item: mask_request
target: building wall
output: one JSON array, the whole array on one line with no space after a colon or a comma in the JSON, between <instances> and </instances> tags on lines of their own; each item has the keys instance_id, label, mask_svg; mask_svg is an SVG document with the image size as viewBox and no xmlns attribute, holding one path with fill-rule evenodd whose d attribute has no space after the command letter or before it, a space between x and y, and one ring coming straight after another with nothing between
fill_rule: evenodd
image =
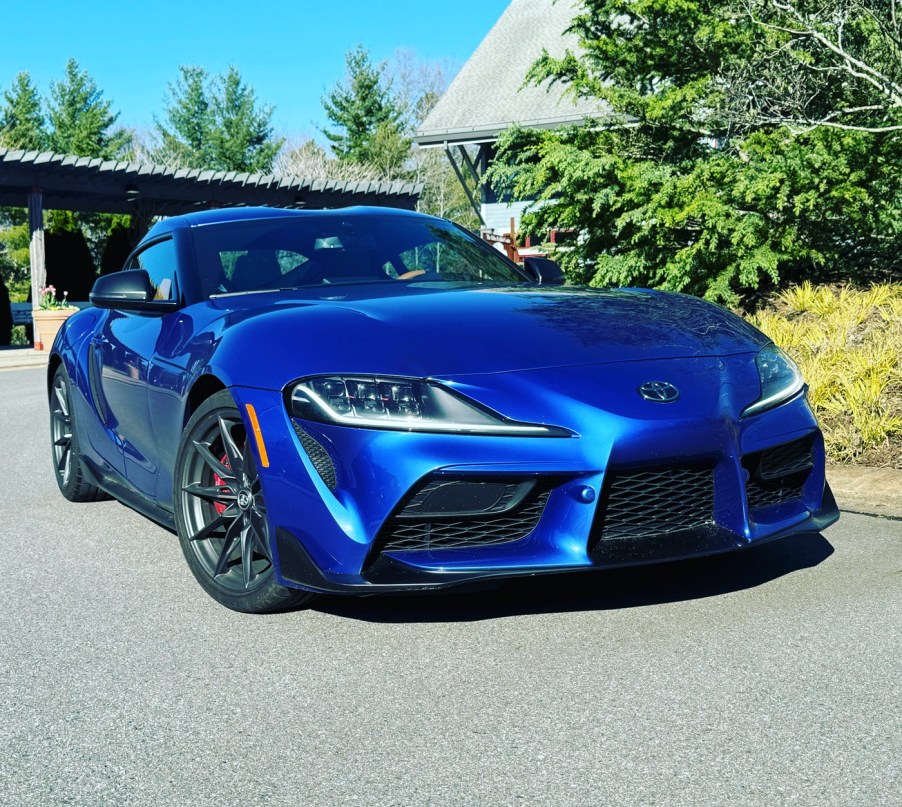
<instances>
[{"instance_id":1,"label":"building wall","mask_svg":"<svg viewBox=\"0 0 902 807\"><path fill-rule=\"evenodd\" d=\"M515 221L515 228L519 230L523 211L531 204L528 200L509 203L485 203L481 205L482 216L486 227L491 229L497 234L506 234L510 232L510 220L512 216Z\"/></svg>"}]
</instances>

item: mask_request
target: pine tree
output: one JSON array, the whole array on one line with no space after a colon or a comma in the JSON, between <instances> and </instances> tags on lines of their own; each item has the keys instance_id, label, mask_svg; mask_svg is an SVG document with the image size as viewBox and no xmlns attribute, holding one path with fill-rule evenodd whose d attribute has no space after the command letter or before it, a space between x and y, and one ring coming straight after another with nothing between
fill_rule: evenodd
<instances>
[{"instance_id":1,"label":"pine tree","mask_svg":"<svg viewBox=\"0 0 902 807\"><path fill-rule=\"evenodd\" d=\"M384 79L385 65L373 66L366 48L360 46L346 54L346 75L344 81L339 83L321 100L328 117L337 130L322 129L338 158L346 161L374 166L387 176L397 172L409 150L410 142L403 134L402 113L392 95L390 83Z\"/></svg>"},{"instance_id":2,"label":"pine tree","mask_svg":"<svg viewBox=\"0 0 902 807\"><path fill-rule=\"evenodd\" d=\"M166 164L173 163L181 166L208 167L212 162L212 134L214 127L214 116L207 88L209 76L205 69L197 66L180 66L180 78L168 86L171 96L166 112L166 124L156 121L156 131L162 143L155 158Z\"/></svg>"},{"instance_id":3,"label":"pine tree","mask_svg":"<svg viewBox=\"0 0 902 807\"><path fill-rule=\"evenodd\" d=\"M13 149L32 150L44 150L48 144L45 118L42 111L40 98L28 72L20 72L14 80L10 88L2 95L5 105L0 114L0 145Z\"/></svg>"},{"instance_id":4,"label":"pine tree","mask_svg":"<svg viewBox=\"0 0 902 807\"><path fill-rule=\"evenodd\" d=\"M212 103L216 125L213 134L213 143L216 167L225 170L253 172L264 172L269 171L283 141L274 139L271 123L273 108L267 104L258 108L254 90L242 81L239 71L231 65L226 74L215 81L217 90L212 99Z\"/></svg>"},{"instance_id":5,"label":"pine tree","mask_svg":"<svg viewBox=\"0 0 902 807\"><path fill-rule=\"evenodd\" d=\"M76 60L70 57L66 67L66 74L63 81L51 83L51 97L49 103L49 118L51 125L49 143L51 150L61 153L110 159L120 155L129 142L129 134L122 129L112 129L119 115L111 112L111 102L103 99L103 94L87 71L81 70Z\"/></svg>"},{"instance_id":6,"label":"pine tree","mask_svg":"<svg viewBox=\"0 0 902 807\"><path fill-rule=\"evenodd\" d=\"M268 172L283 141L274 137L271 122L273 108L268 105L258 105L254 89L244 83L237 68L231 66L223 76L212 77L201 67L182 65L180 78L169 87L171 94L164 121L157 121L156 130L161 142L155 158L160 162L188 167L247 172Z\"/></svg>"}]
</instances>

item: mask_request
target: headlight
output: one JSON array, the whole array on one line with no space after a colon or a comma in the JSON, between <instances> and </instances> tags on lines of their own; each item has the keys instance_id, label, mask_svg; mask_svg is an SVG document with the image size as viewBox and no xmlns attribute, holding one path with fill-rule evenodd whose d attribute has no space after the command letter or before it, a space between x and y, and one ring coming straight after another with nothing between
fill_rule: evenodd
<instances>
[{"instance_id":1,"label":"headlight","mask_svg":"<svg viewBox=\"0 0 902 807\"><path fill-rule=\"evenodd\" d=\"M742 416L752 415L774 407L796 395L804 389L805 385L798 367L792 359L781 349L772 344L760 350L755 359L761 385L761 394L758 400L743 410Z\"/></svg>"},{"instance_id":2,"label":"headlight","mask_svg":"<svg viewBox=\"0 0 902 807\"><path fill-rule=\"evenodd\" d=\"M323 376L305 379L295 384L291 390L289 404L292 416L307 420L359 427L409 431L516 436L572 436L571 432L558 427L513 421L434 382L416 379L354 375L350 376Z\"/></svg>"}]
</instances>

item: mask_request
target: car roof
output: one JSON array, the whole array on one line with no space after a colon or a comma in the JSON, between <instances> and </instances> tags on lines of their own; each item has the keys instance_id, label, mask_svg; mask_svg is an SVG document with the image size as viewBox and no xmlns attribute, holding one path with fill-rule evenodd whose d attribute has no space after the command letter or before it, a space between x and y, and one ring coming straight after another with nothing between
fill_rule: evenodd
<instances>
[{"instance_id":1,"label":"car roof","mask_svg":"<svg viewBox=\"0 0 902 807\"><path fill-rule=\"evenodd\" d=\"M358 206L343 208L308 210L296 210L258 206L259 207L245 207L225 208L201 211L167 218L154 225L142 241L146 241L177 229L255 220L283 218L308 218L337 213L353 217L384 216L431 218L422 214L397 208L370 206Z\"/></svg>"}]
</instances>

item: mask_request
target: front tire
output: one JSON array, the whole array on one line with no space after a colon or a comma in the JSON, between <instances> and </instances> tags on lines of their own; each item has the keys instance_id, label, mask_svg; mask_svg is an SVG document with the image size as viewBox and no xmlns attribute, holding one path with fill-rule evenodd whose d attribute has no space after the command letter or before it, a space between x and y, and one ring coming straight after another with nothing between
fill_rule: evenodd
<instances>
[{"instance_id":1,"label":"front tire","mask_svg":"<svg viewBox=\"0 0 902 807\"><path fill-rule=\"evenodd\" d=\"M175 466L174 485L175 520L182 549L192 573L207 593L224 606L244 613L265 613L298 606L313 599L315 594L278 585L274 579L269 523L256 462L238 409L228 391L220 391L205 401L192 416L184 431Z\"/></svg>"},{"instance_id":2,"label":"front tire","mask_svg":"<svg viewBox=\"0 0 902 807\"><path fill-rule=\"evenodd\" d=\"M50 416L51 446L56 481L62 494L67 500L75 502L90 502L104 500L110 497L89 481L81 456L76 420L74 416L72 388L65 366L61 363L57 368L52 378L49 398Z\"/></svg>"}]
</instances>

